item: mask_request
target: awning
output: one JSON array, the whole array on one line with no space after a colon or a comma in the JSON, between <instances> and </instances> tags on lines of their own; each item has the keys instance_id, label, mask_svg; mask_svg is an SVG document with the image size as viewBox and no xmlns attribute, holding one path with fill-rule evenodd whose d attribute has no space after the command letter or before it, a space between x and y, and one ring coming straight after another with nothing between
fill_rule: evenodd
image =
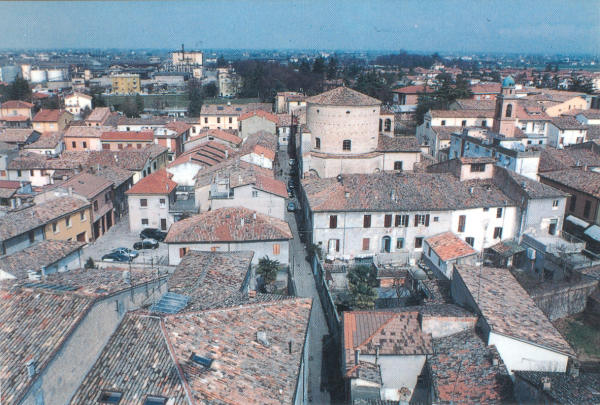
<instances>
[{"instance_id":1,"label":"awning","mask_svg":"<svg viewBox=\"0 0 600 405\"><path fill-rule=\"evenodd\" d=\"M583 228L587 228L590 224L572 215L568 215L565 219L565 220L570 222L573 223L573 224Z\"/></svg>"},{"instance_id":2,"label":"awning","mask_svg":"<svg viewBox=\"0 0 600 405\"><path fill-rule=\"evenodd\" d=\"M587 229L584 233L587 236L599 242L600 242L600 227L597 225L593 225Z\"/></svg>"}]
</instances>

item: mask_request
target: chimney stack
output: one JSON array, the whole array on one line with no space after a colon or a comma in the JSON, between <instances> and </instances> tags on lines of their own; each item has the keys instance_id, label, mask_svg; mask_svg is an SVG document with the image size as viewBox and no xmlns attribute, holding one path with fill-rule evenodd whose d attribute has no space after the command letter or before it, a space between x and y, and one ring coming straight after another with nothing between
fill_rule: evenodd
<instances>
[{"instance_id":1,"label":"chimney stack","mask_svg":"<svg viewBox=\"0 0 600 405\"><path fill-rule=\"evenodd\" d=\"M361 350L359 349L355 349L355 365L358 365L360 360L360 356Z\"/></svg>"},{"instance_id":2,"label":"chimney stack","mask_svg":"<svg viewBox=\"0 0 600 405\"><path fill-rule=\"evenodd\" d=\"M548 391L551 390L551 381L549 377L542 377L541 381L542 383L542 387L544 391Z\"/></svg>"},{"instance_id":3,"label":"chimney stack","mask_svg":"<svg viewBox=\"0 0 600 405\"><path fill-rule=\"evenodd\" d=\"M34 359L30 359L26 364L26 367L29 379L31 379L35 376L36 372L36 363Z\"/></svg>"}]
</instances>

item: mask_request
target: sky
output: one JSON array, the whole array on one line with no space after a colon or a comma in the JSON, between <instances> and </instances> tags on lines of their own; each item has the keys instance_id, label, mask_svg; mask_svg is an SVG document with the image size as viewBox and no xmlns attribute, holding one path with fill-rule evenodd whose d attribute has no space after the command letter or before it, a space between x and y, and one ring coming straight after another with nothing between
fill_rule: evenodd
<instances>
[{"instance_id":1,"label":"sky","mask_svg":"<svg viewBox=\"0 0 600 405\"><path fill-rule=\"evenodd\" d=\"M567 1L563 0L430 0L408 1L376 0L307 0L301 1L287 0L212 0L192 1L136 1L0 2L0 48L38 49L53 48L117 48L128 49L151 48L170 49L179 48L183 42L188 49L316 49L397 51L401 49L428 52L487 52L569 54L583 53L600 54L600 0Z\"/></svg>"}]
</instances>

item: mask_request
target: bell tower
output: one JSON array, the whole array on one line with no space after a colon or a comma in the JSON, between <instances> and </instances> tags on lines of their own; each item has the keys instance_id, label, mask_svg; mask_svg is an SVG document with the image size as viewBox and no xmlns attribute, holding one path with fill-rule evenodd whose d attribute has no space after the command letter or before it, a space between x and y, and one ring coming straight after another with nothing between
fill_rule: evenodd
<instances>
[{"instance_id":1,"label":"bell tower","mask_svg":"<svg viewBox=\"0 0 600 405\"><path fill-rule=\"evenodd\" d=\"M516 106L515 83L511 76L507 76L502 82L501 93L496 100L496 106L492 130L509 138L514 137L516 117Z\"/></svg>"}]
</instances>

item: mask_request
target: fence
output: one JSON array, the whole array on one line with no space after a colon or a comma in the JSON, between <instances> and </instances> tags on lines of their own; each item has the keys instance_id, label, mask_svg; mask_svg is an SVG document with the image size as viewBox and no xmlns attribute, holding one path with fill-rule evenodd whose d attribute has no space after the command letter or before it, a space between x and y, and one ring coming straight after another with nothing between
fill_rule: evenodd
<instances>
[{"instance_id":1,"label":"fence","mask_svg":"<svg viewBox=\"0 0 600 405\"><path fill-rule=\"evenodd\" d=\"M341 323L336 307L325 278L325 272L322 264L316 255L314 255L311 261L311 265L316 287L323 309L330 333L333 339L339 344Z\"/></svg>"}]
</instances>

